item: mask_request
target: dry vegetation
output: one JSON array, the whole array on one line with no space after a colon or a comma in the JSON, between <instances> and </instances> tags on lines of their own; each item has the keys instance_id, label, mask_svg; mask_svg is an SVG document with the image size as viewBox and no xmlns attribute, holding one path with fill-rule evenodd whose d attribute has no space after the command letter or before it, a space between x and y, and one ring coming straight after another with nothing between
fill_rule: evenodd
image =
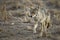
<instances>
[{"instance_id":1,"label":"dry vegetation","mask_svg":"<svg viewBox=\"0 0 60 40\"><path fill-rule=\"evenodd\" d=\"M48 0L48 6L50 4L51 5L56 7L54 8L59 8L60 6L60 0Z\"/></svg>"},{"instance_id":2,"label":"dry vegetation","mask_svg":"<svg viewBox=\"0 0 60 40\"><path fill-rule=\"evenodd\" d=\"M0 38L1 40L49 40L50 39L50 40L57 40L57 39L60 40L60 34L59 34L60 31L59 30L60 29L60 0L44 0L42 1L42 0L4 0L0 3L0 33L1 35L0 35ZM52 18L52 24L53 24L53 27L50 27L50 29L48 29L49 32L51 32L51 37L47 37L47 38L46 37L43 37L41 38L40 37L38 38L38 34L39 34L40 30L39 28L40 25L39 24L37 29L37 34L33 34L33 32L31 30L33 30L33 26L35 22L35 20L31 18L31 16L28 15L31 15L29 14L30 12L33 11L32 9L37 8L38 6L41 6L41 7L47 7L49 10L51 14L51 18ZM30 25L32 26L30 27ZM43 4L45 4L43 5ZM3 23L3 22L5 22ZM27 30L27 29L29 29ZM53 30L51 31L51 30ZM54 33L54 32L56 32ZM55 33L57 33L55 34ZM31 11L30 11L31 10ZM35 11L35 10L34 10ZM58 24L58 25L57 24ZM56 36L56 37L55 37Z\"/></svg>"},{"instance_id":3,"label":"dry vegetation","mask_svg":"<svg viewBox=\"0 0 60 40\"><path fill-rule=\"evenodd\" d=\"M6 3L5 2L1 5L1 9L0 12L2 13L0 13L2 16L0 18L4 21L8 20L7 19L8 14L7 16L6 5Z\"/></svg>"}]
</instances>

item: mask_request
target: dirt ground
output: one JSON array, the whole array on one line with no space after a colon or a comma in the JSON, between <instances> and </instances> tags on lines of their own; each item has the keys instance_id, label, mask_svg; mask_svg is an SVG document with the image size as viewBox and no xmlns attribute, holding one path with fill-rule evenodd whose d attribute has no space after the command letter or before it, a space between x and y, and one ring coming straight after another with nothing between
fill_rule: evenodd
<instances>
[{"instance_id":1,"label":"dirt ground","mask_svg":"<svg viewBox=\"0 0 60 40\"><path fill-rule=\"evenodd\" d=\"M9 21L5 23L3 21L0 21L0 40L60 40L60 20L56 20L56 18L54 17L54 13L51 13L52 23L54 25L48 29L49 32L48 33L51 35L46 37L38 37L39 36L39 33L34 34L32 30L28 30L27 27L29 27L29 26L33 28L33 24L34 24L33 22L30 23L28 22L28 23L25 23L21 21L19 18L22 18L22 17L16 15L16 14L14 15L15 12L17 11L21 13L23 13L23 8L22 7L19 9L16 10L15 8L14 10L11 10L7 8L8 12L10 12L13 11L14 12L13 15ZM20 0L22 5L24 5L24 2L22 2L22 0ZM58 15L60 15L59 12ZM46 3L47 1L45 1ZM60 11L60 10L58 9ZM23 0L24 1L24 0ZM34 3L34 2L33 2ZM52 9L52 8L51 8ZM54 9L54 8L53 8ZM53 10L54 11L54 10ZM13 17L14 16L14 17ZM59 18L60 18L60 17Z\"/></svg>"},{"instance_id":2,"label":"dirt ground","mask_svg":"<svg viewBox=\"0 0 60 40\"><path fill-rule=\"evenodd\" d=\"M57 25L57 24L53 24L53 27L52 27L49 29L49 32L51 32L51 36L48 36L48 37L38 37L39 34L38 33L37 34L34 34L32 31L32 30L29 30L26 28L27 26L32 26L33 27L32 25L34 24L31 24L31 23L21 23L19 21L15 21L15 19L14 20L13 19L11 23L13 22L14 23L14 25L7 23L5 25L4 23L0 23L0 40L60 40L60 25ZM13 21L14 21L14 22Z\"/></svg>"},{"instance_id":3,"label":"dirt ground","mask_svg":"<svg viewBox=\"0 0 60 40\"><path fill-rule=\"evenodd\" d=\"M60 25L54 24L52 25L54 26L49 29L49 34L51 31L51 35L47 37L38 37L39 34L38 33L34 34L32 30L29 30L25 27L30 26L32 26L33 28L32 24L33 26L33 23L20 23L19 21L15 21L15 19L13 20L9 23L4 24L5 23L0 23L0 40L60 40ZM14 23L14 25L10 24L10 23ZM13 22L13 21L14 21L15 22Z\"/></svg>"}]
</instances>

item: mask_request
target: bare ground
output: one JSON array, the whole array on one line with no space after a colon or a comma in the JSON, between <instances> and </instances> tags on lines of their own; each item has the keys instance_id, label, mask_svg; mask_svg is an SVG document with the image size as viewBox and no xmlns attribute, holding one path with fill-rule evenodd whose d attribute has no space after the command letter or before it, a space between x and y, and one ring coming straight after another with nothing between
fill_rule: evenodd
<instances>
[{"instance_id":1,"label":"bare ground","mask_svg":"<svg viewBox=\"0 0 60 40\"><path fill-rule=\"evenodd\" d=\"M34 24L32 23L33 24L29 23L21 23L20 21L16 21L19 19L15 20L15 19L9 22L10 23L6 23L4 24L5 23L0 23L0 40L60 40L60 25L54 24L52 25L54 26L49 29L49 32L51 32L51 35L46 37L38 37L39 34L37 34L39 33L35 34L31 31L33 30L29 30L25 27L30 26L34 27L32 25ZM10 24L12 23L14 23L14 25ZM14 21L15 22L13 22L13 21Z\"/></svg>"}]
</instances>

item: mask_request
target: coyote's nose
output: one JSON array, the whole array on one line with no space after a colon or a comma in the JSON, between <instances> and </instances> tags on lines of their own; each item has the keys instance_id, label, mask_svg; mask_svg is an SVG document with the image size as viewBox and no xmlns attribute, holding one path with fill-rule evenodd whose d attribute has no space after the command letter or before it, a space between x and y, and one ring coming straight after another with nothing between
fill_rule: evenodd
<instances>
[{"instance_id":1,"label":"coyote's nose","mask_svg":"<svg viewBox=\"0 0 60 40\"><path fill-rule=\"evenodd\" d=\"M28 16L31 17L32 17L32 15Z\"/></svg>"}]
</instances>

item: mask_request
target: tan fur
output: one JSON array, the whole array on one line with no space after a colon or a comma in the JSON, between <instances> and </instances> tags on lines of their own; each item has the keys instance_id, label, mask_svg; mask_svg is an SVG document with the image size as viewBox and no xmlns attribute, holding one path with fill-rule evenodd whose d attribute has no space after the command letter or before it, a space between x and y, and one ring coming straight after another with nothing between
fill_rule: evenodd
<instances>
[{"instance_id":1,"label":"tan fur","mask_svg":"<svg viewBox=\"0 0 60 40\"><path fill-rule=\"evenodd\" d=\"M34 16L37 21L35 21L34 28L33 29L33 33L36 33L36 30L38 26L38 22L42 23L41 24L41 29L40 36L43 36L44 33L47 34L47 28L48 30L50 23L51 25L51 20L50 16L51 16L49 12L45 9L45 13L44 10L38 9L38 13L34 15L33 16L32 14L33 18ZM47 12L49 15L46 15Z\"/></svg>"}]
</instances>

